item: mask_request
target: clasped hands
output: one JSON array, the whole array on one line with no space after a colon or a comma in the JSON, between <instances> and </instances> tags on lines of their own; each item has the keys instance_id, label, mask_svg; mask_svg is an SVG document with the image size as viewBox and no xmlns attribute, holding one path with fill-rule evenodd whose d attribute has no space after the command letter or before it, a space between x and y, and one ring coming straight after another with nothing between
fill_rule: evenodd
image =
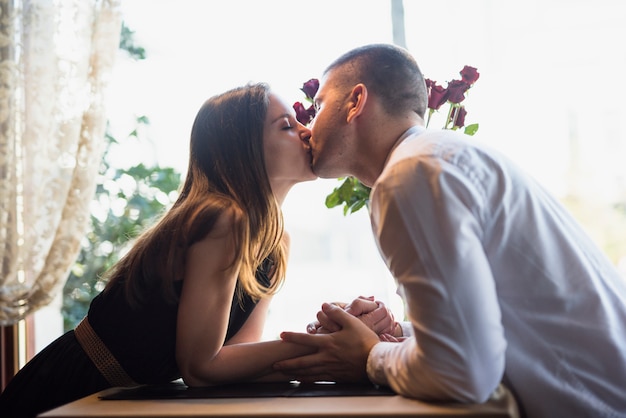
<instances>
[{"instance_id":1,"label":"clasped hands","mask_svg":"<svg viewBox=\"0 0 626 418\"><path fill-rule=\"evenodd\" d=\"M334 302L332 304L341 308L341 309L357 318L370 329L376 333L382 341L392 341L402 336L401 329L396 321L395 322L393 313L380 301L376 301L373 296L367 297L360 296L350 303ZM339 331L341 328L338 323L330 319L328 315L322 310L317 313L317 320L307 325L307 332L310 334L326 334Z\"/></svg>"},{"instance_id":2,"label":"clasped hands","mask_svg":"<svg viewBox=\"0 0 626 418\"><path fill-rule=\"evenodd\" d=\"M287 332L281 333L281 339L286 342L314 347L316 351L312 354L281 361L273 365L275 369L300 381L306 382L323 381L351 382L368 380L366 368L369 354L372 348L381 341L390 342L399 342L403 340L401 329L395 320L391 311L381 302L371 297L359 297L350 303L324 303L317 315L317 321L310 323L307 327L307 333Z\"/></svg>"}]
</instances>

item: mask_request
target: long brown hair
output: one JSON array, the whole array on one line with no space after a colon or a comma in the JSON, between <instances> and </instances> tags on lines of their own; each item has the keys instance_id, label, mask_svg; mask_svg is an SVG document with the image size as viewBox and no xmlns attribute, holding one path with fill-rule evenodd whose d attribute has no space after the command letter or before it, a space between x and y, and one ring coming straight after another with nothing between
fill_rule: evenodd
<instances>
[{"instance_id":1,"label":"long brown hair","mask_svg":"<svg viewBox=\"0 0 626 418\"><path fill-rule=\"evenodd\" d=\"M256 83L233 89L209 99L202 105L195 119L191 132L189 164L186 179L176 202L157 224L143 233L136 241L131 249L109 272L109 286L119 279L125 282L127 296L131 303L140 303L148 292L159 291L169 300L175 300L173 282L184 274L186 253L189 247L202 239L210 232L222 212L235 207L237 215L232 231L238 252L231 263L239 265L238 292L245 291L255 300L276 292L284 280L286 266L285 251L282 244L283 226L282 212L272 192L266 169L263 148L263 130L268 107L270 89L265 83ZM256 281L256 272L267 258L272 264L272 284L268 289Z\"/></svg>"}]
</instances>

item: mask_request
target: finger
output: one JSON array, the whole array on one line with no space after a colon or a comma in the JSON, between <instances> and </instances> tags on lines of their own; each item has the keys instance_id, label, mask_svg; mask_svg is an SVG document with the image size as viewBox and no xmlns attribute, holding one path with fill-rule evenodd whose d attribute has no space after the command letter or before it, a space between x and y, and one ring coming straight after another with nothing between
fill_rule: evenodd
<instances>
[{"instance_id":1,"label":"finger","mask_svg":"<svg viewBox=\"0 0 626 418\"><path fill-rule=\"evenodd\" d=\"M334 305L328 304L323 304L322 307L323 312L327 315L329 319L337 324L341 329L350 325L354 321L360 322L354 316L340 308Z\"/></svg>"},{"instance_id":2,"label":"finger","mask_svg":"<svg viewBox=\"0 0 626 418\"><path fill-rule=\"evenodd\" d=\"M312 334L316 334L321 325L319 321L314 321L316 322L309 323L306 328L307 333Z\"/></svg>"},{"instance_id":3,"label":"finger","mask_svg":"<svg viewBox=\"0 0 626 418\"><path fill-rule=\"evenodd\" d=\"M322 335L312 335L304 333L292 332L285 331L280 334L281 340L292 343L309 346L317 348L319 347L321 341L319 339Z\"/></svg>"},{"instance_id":4,"label":"finger","mask_svg":"<svg viewBox=\"0 0 626 418\"><path fill-rule=\"evenodd\" d=\"M392 318L386 317L386 318L380 321L375 324L373 330L378 334L382 334L384 333L393 335L393 334L395 330L395 322Z\"/></svg>"},{"instance_id":5,"label":"finger","mask_svg":"<svg viewBox=\"0 0 626 418\"><path fill-rule=\"evenodd\" d=\"M315 368L320 362L319 355L315 354L298 357L290 359L282 360L273 364L274 369L290 375L300 375L302 376L312 374L318 374L320 371Z\"/></svg>"},{"instance_id":6,"label":"finger","mask_svg":"<svg viewBox=\"0 0 626 418\"><path fill-rule=\"evenodd\" d=\"M379 303L379 307L373 311L366 315L370 316L369 320L373 323L373 329L378 333L388 333L392 334L394 330L395 326L395 319L392 312L386 308L382 302L377 302Z\"/></svg>"},{"instance_id":7,"label":"finger","mask_svg":"<svg viewBox=\"0 0 626 418\"><path fill-rule=\"evenodd\" d=\"M327 329L326 328L322 326L323 327L319 327L316 331L316 334L328 334L333 333Z\"/></svg>"},{"instance_id":8,"label":"finger","mask_svg":"<svg viewBox=\"0 0 626 418\"><path fill-rule=\"evenodd\" d=\"M319 322L321 327L322 327L328 332L335 332L341 329L341 327L335 322L329 319L327 315L322 311L321 311L317 313L318 322Z\"/></svg>"},{"instance_id":9,"label":"finger","mask_svg":"<svg viewBox=\"0 0 626 418\"><path fill-rule=\"evenodd\" d=\"M359 298L354 300L351 304L347 306L345 310L349 313L355 316L359 316L370 312L376 309L378 305L375 301L368 298Z\"/></svg>"},{"instance_id":10,"label":"finger","mask_svg":"<svg viewBox=\"0 0 626 418\"><path fill-rule=\"evenodd\" d=\"M348 304L344 304L343 306L344 310L348 311L348 312L352 313L351 305L355 303L355 302L360 303L356 301L360 301L358 300L374 301L376 297L372 296L367 296L369 297L362 296L358 296L358 297Z\"/></svg>"},{"instance_id":11,"label":"finger","mask_svg":"<svg viewBox=\"0 0 626 418\"><path fill-rule=\"evenodd\" d=\"M377 305L377 308L367 313L367 314L371 319L374 323L380 322L389 316L389 312L385 306L383 306L385 305L381 303Z\"/></svg>"},{"instance_id":12,"label":"finger","mask_svg":"<svg viewBox=\"0 0 626 418\"><path fill-rule=\"evenodd\" d=\"M384 333L379 335L381 341L392 342L399 342L399 340L397 338L390 334L389 334Z\"/></svg>"}]
</instances>

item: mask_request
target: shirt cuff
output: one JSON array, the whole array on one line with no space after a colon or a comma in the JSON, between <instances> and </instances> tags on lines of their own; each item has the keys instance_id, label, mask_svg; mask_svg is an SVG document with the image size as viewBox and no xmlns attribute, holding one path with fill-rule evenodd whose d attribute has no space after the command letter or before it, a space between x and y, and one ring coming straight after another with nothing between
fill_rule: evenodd
<instances>
[{"instance_id":1,"label":"shirt cuff","mask_svg":"<svg viewBox=\"0 0 626 418\"><path fill-rule=\"evenodd\" d=\"M403 337L411 337L413 334L413 327L411 322L407 321L402 321L404 322L399 322L403 335Z\"/></svg>"},{"instance_id":2,"label":"shirt cuff","mask_svg":"<svg viewBox=\"0 0 626 418\"><path fill-rule=\"evenodd\" d=\"M383 342L379 342L371 349L368 356L366 369L369 380L375 384L388 386L388 383L385 368L387 353L392 350L394 346L399 343Z\"/></svg>"}]
</instances>

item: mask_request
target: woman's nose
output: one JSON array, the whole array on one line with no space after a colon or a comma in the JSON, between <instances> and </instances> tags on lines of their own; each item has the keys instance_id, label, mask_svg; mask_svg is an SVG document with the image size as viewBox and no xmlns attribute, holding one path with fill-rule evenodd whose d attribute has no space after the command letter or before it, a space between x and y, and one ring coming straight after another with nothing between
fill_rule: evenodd
<instances>
[{"instance_id":1,"label":"woman's nose","mask_svg":"<svg viewBox=\"0 0 626 418\"><path fill-rule=\"evenodd\" d=\"M311 131L309 128L302 125L300 132L300 138L305 144L309 145L309 141L311 137Z\"/></svg>"}]
</instances>

